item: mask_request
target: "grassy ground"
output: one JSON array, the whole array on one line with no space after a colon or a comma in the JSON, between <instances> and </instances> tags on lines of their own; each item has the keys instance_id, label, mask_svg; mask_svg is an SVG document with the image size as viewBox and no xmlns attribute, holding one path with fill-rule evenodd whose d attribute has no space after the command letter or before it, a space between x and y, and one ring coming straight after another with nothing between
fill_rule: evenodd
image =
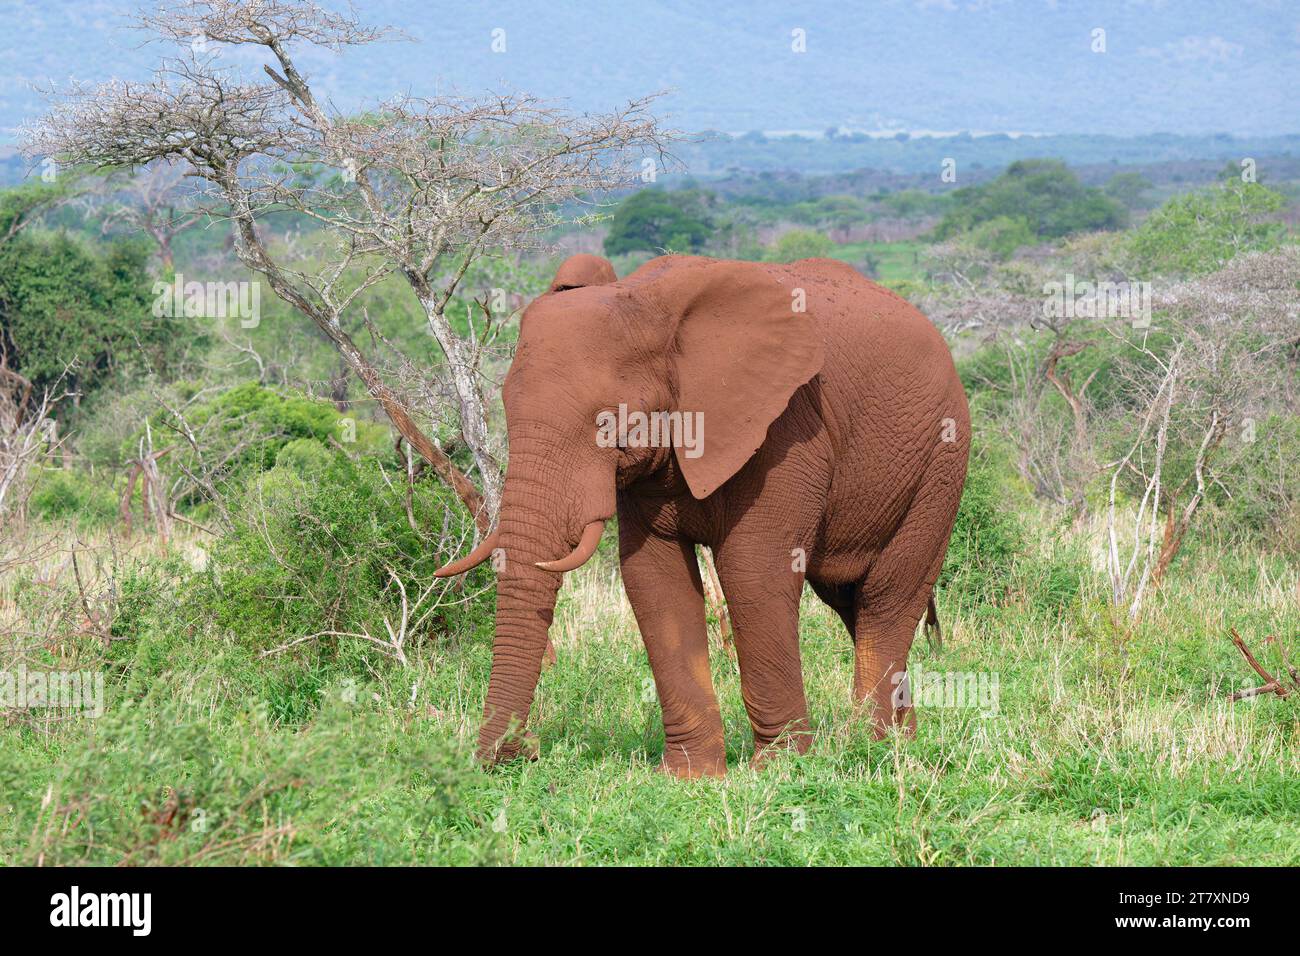
<instances>
[{"instance_id":1,"label":"grassy ground","mask_svg":"<svg viewBox=\"0 0 1300 956\"><path fill-rule=\"evenodd\" d=\"M1247 637L1300 632L1295 570L1275 558L1207 551L1172 579L1131 634L1115 626L1090 569L1059 607L1036 572L1053 546L1046 530L999 603L971 601L953 588L939 598L948 638L938 653L918 639L912 667L998 677L996 714L973 707L921 707L916 739L873 743L850 708L851 644L837 621L810 595L802 624L805 676L816 737L812 753L753 772L746 765L752 749L734 663L719 649L713 667L726 725L731 774L723 781L679 782L656 773L663 733L646 657L612 568L590 567L568 577L553 630L560 660L543 676L534 713L542 759L486 775L469 758L491 658L485 631L418 647L406 668L371 649L340 642L344 666L325 667L299 647L270 657L181 608L154 609L152 622L138 617L100 662L109 675L106 714L58 722L11 712L0 734L0 863L98 863L943 864L1295 864L1300 862L1300 754L1295 706L1272 697L1231 705L1225 695L1252 678L1224 634L1231 623ZM165 593L185 565L154 560L123 591Z\"/></svg>"}]
</instances>

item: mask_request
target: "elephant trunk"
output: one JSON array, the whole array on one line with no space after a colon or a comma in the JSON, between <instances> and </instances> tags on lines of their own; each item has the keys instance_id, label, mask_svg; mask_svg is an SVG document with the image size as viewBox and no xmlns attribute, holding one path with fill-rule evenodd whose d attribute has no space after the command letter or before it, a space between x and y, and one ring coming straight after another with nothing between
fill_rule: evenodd
<instances>
[{"instance_id":1,"label":"elephant trunk","mask_svg":"<svg viewBox=\"0 0 1300 956\"><path fill-rule=\"evenodd\" d=\"M539 563L554 562L574 550L577 532L559 516L567 514L572 477L561 474L562 466L519 449L513 449L501 507L498 546L504 550L504 563L498 562L497 602L491 674L478 745L478 758L487 765L512 758L520 753L526 722L537 685L562 573L537 567Z\"/></svg>"}]
</instances>

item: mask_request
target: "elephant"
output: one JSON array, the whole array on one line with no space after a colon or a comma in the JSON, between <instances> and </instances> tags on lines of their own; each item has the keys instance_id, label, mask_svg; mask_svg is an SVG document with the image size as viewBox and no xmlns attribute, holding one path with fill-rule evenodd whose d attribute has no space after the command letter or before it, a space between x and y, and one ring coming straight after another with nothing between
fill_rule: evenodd
<instances>
[{"instance_id":1,"label":"elephant","mask_svg":"<svg viewBox=\"0 0 1300 956\"><path fill-rule=\"evenodd\" d=\"M800 658L799 609L804 580L842 620L854 644L853 696L876 738L916 729L905 677L910 646L927 607L934 625L933 594L961 499L969 454L970 418L965 394L944 337L914 306L842 263L824 258L772 265L674 254L653 259L620 281L604 258L583 254L564 261L552 283L521 315L517 347L502 388L509 454L497 528L467 556L438 570L440 576L460 574L498 552L497 602L491 667L477 756L487 766L536 751L536 739L526 729L563 573L581 565L595 553L605 522L617 513L621 578L649 657L666 736L660 769L680 777L721 776L727 771L723 725L711 678L704 599L695 545L711 548L733 627L743 698L753 732L755 766L781 751L805 752L811 737ZM668 426L651 442L644 427L610 428L641 413ZM688 420L699 424L695 441L663 433Z\"/></svg>"}]
</instances>

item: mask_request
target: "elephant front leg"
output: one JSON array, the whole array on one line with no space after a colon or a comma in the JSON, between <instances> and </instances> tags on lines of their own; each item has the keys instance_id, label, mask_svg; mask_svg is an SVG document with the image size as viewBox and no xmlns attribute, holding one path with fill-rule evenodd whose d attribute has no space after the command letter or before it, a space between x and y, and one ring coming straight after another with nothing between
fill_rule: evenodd
<instances>
[{"instance_id":1,"label":"elephant front leg","mask_svg":"<svg viewBox=\"0 0 1300 956\"><path fill-rule=\"evenodd\" d=\"M620 514L620 555L624 585L648 653L663 716L665 741L662 769L680 777L722 776L726 769L723 729L710 671L703 591L693 543L665 539L646 532L632 515Z\"/></svg>"},{"instance_id":2,"label":"elephant front leg","mask_svg":"<svg viewBox=\"0 0 1300 956\"><path fill-rule=\"evenodd\" d=\"M805 575L791 565L759 565L755 555L786 557L791 551L783 547L743 548L728 540L719 559L719 573L734 628L734 638L741 673L742 695L750 721L756 746L752 766L761 767L775 752L790 750L803 754L811 744L811 734L801 667L798 621L800 596Z\"/></svg>"}]
</instances>

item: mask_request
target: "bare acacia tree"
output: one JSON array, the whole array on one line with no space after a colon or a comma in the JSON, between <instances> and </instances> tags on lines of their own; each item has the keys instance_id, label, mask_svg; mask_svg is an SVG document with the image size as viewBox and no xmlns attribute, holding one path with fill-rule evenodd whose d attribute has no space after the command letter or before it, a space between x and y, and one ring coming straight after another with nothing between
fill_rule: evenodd
<instances>
[{"instance_id":1,"label":"bare acacia tree","mask_svg":"<svg viewBox=\"0 0 1300 956\"><path fill-rule=\"evenodd\" d=\"M1048 462L1053 471L1052 481L1038 484L1041 493L1050 488L1053 499L1070 507L1078 519L1082 519L1087 510L1085 488L1096 472L1089 423L1091 408L1086 393L1100 369L1095 369L1078 382L1068 367L1061 362L1087 350L1091 344L1087 338L1078 337L1074 319L1065 317L1038 317L1031 324L1031 328L1051 334L1048 351L1037 371L1036 378L1039 383L1049 384L1064 401L1070 410L1070 426L1066 435L1057 436L1053 449L1038 460ZM1040 412L1044 388L1031 386L1031 392L1037 400L1035 410Z\"/></svg>"},{"instance_id":2,"label":"bare acacia tree","mask_svg":"<svg viewBox=\"0 0 1300 956\"><path fill-rule=\"evenodd\" d=\"M986 385L1004 391L1006 413L998 417L997 426L1006 439L1017 451L1016 462L1017 471L1036 496L1062 506L1068 505L1074 498L1071 491L1079 482L1082 474L1072 466L1072 457L1067 453L1070 447L1070 430L1049 400L1048 384L1044 376L1044 362L1026 342L1018 339L999 341L998 345L1007 369L1005 386L984 378Z\"/></svg>"},{"instance_id":3,"label":"bare acacia tree","mask_svg":"<svg viewBox=\"0 0 1300 956\"><path fill-rule=\"evenodd\" d=\"M528 96L396 98L349 117L326 105L294 62L293 48L301 42L337 50L390 38L393 31L363 25L351 14L329 12L306 0L177 0L139 18L139 24L165 42L186 45L181 57L165 58L150 82L72 87L44 119L24 132L28 151L105 168L176 160L204 182L209 212L232 220L240 261L266 278L273 291L322 330L406 440L457 493L485 531L499 503L502 473L487 427L480 348L453 328L447 310L471 265L482 256L541 244L568 205L631 181L647 162L663 163L667 138L642 99L607 115L571 115ZM412 419L407 402L370 361L344 326L372 286L395 274L408 285L446 359L463 441L473 456L483 493ZM301 266L271 248L257 225L268 214L284 212L315 222L334 240L323 261ZM219 65L221 48L233 44L265 51L264 76L255 79Z\"/></svg>"},{"instance_id":4,"label":"bare acacia tree","mask_svg":"<svg viewBox=\"0 0 1300 956\"><path fill-rule=\"evenodd\" d=\"M1108 505L1106 515L1107 543L1107 568L1113 606L1126 608L1130 619L1137 619L1155 569L1159 509L1165 477L1171 419L1177 398L1183 348L1181 344L1174 347L1171 354L1163 358L1142 344L1136 347L1150 361L1154 370L1135 379L1133 385L1140 395L1143 411L1137 433L1124 456L1109 465L1110 473ZM1121 480L1134 477L1141 493L1136 511L1131 539L1121 538L1118 502Z\"/></svg>"},{"instance_id":5,"label":"bare acacia tree","mask_svg":"<svg viewBox=\"0 0 1300 956\"><path fill-rule=\"evenodd\" d=\"M925 252L924 268L931 281L933 291L923 302L925 313L949 338L976 331L983 337L992 338L1017 324L1028 323L1039 309L1040 298L1027 296L1004 281L1006 276L990 253L965 241L952 240L932 246Z\"/></svg>"},{"instance_id":6,"label":"bare acacia tree","mask_svg":"<svg viewBox=\"0 0 1300 956\"><path fill-rule=\"evenodd\" d=\"M188 167L176 161L163 159L152 162L137 171L127 171L110 176L104 185L109 197L101 209L102 229L106 232L116 227L122 227L148 235L155 243L163 270L169 272L174 268L173 242L177 236L203 221L204 215L190 207L187 185Z\"/></svg>"},{"instance_id":7,"label":"bare acacia tree","mask_svg":"<svg viewBox=\"0 0 1300 956\"><path fill-rule=\"evenodd\" d=\"M1006 440L1017 449L1017 470L1037 496L1068 508L1081 520L1086 510L1085 488L1097 471L1089 422L1092 409L1086 394L1097 373L1075 375L1070 360L1090 348L1089 329L1096 320L1083 321L1070 314L1051 314L1045 307L1044 284L1055 277L1058 266L1026 261L998 262L992 254L967 241L954 240L934 246L926 255L926 266L937 290L924 303L926 313L951 338L974 332L1004 358L1007 371L996 382L985 376L985 386L1003 397L1006 412L997 419ZM1069 421L1063 421L1052 395L1059 396L1068 409Z\"/></svg>"},{"instance_id":8,"label":"bare acacia tree","mask_svg":"<svg viewBox=\"0 0 1300 956\"><path fill-rule=\"evenodd\" d=\"M63 375L53 385L36 395L32 382L19 373L9 368L4 350L0 348L0 524L7 524L15 514L20 518L25 510L25 491L30 491L29 474L41 462L52 455L59 445L53 410L65 396Z\"/></svg>"},{"instance_id":9,"label":"bare acacia tree","mask_svg":"<svg viewBox=\"0 0 1300 956\"><path fill-rule=\"evenodd\" d=\"M1196 517L1216 485L1225 499L1233 494L1230 475L1234 463L1257 441L1269 440L1259 429L1271 413L1294 413L1297 403L1293 384L1296 347L1300 337L1300 306L1295 291L1300 280L1300 250L1284 249L1276 252L1244 254L1215 274L1169 286L1155 294L1153 306L1163 315L1161 331L1168 344L1158 351L1144 341L1134 343L1115 371L1139 413L1140 424L1127 454L1111 465L1110 504L1107 516L1113 601L1128 604L1131 618L1137 616L1146 588L1160 584L1181 547ZM1136 531L1124 561L1119 556L1115 501L1118 487L1126 479L1140 491Z\"/></svg>"},{"instance_id":10,"label":"bare acacia tree","mask_svg":"<svg viewBox=\"0 0 1300 956\"><path fill-rule=\"evenodd\" d=\"M1270 413L1297 411L1296 396L1286 390L1294 381L1295 346L1300 339L1300 306L1295 289L1300 288L1300 256L1294 248L1272 253L1252 253L1235 258L1226 268L1206 277L1177 284L1155 298L1157 307L1167 308L1173 329L1189 359L1180 413L1175 419L1176 438L1182 447L1181 480L1165 485L1165 528L1153 578L1158 582L1167 572L1211 486L1216 484L1226 496L1234 494L1226 476L1232 464L1256 442L1267 438L1257 433Z\"/></svg>"}]
</instances>

